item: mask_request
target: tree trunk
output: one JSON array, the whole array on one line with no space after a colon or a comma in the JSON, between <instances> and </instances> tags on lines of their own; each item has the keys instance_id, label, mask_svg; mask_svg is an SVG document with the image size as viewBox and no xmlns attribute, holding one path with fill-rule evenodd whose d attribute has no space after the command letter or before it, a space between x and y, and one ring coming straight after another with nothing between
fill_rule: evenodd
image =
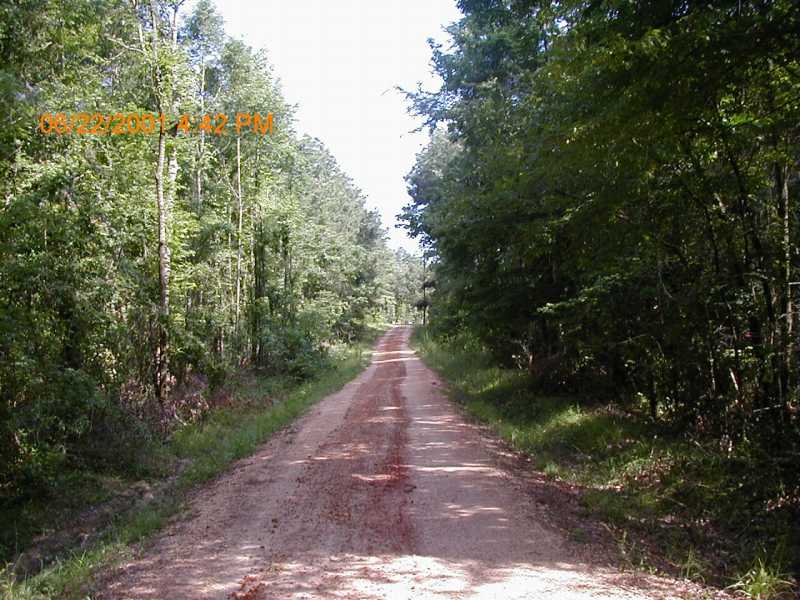
<instances>
[{"instance_id":1,"label":"tree trunk","mask_svg":"<svg viewBox=\"0 0 800 600\"><path fill-rule=\"evenodd\" d=\"M204 151L205 131L201 128L199 136L198 151L195 175L196 205L198 214L202 208L203 196L202 179L203 169ZM200 110L201 118L205 111L204 98L205 76L205 56L201 57L200 76Z\"/></svg>"},{"instance_id":2,"label":"tree trunk","mask_svg":"<svg viewBox=\"0 0 800 600\"><path fill-rule=\"evenodd\" d=\"M251 308L250 316L251 320L250 342L251 346L251 364L261 366L262 361L261 338L261 321L262 299L265 295L265 252L263 222L260 207L261 190L260 181L258 176L260 168L260 146L257 146L252 175L255 187L253 195L254 200L251 204L251 261L253 276Z\"/></svg>"},{"instance_id":3,"label":"tree trunk","mask_svg":"<svg viewBox=\"0 0 800 600\"><path fill-rule=\"evenodd\" d=\"M237 250L236 273L236 290L235 323L238 327L240 312L241 286L241 273L242 253L243 249L242 240L243 206L241 179L241 159L240 138L237 136L236 152L237 150L237 170L236 174L237 186L238 215L237 228Z\"/></svg>"},{"instance_id":4,"label":"tree trunk","mask_svg":"<svg viewBox=\"0 0 800 600\"><path fill-rule=\"evenodd\" d=\"M791 232L790 209L790 202L788 169L777 164L774 168L774 173L778 203L778 213L780 217L782 230L781 285L780 300L782 361L780 373L781 395L785 408L789 404L793 359L793 317L792 294L792 272L791 265L792 249L790 237Z\"/></svg>"},{"instance_id":5,"label":"tree trunk","mask_svg":"<svg viewBox=\"0 0 800 600\"><path fill-rule=\"evenodd\" d=\"M158 219L159 276L160 296L155 363L155 391L160 407L164 408L168 392L169 371L168 358L169 283L170 271L170 254L168 244L168 207L164 192L164 170L166 154L166 132L163 126L159 129L158 147L155 176ZM154 0L150 0L150 15L152 22L152 35L153 77L159 111L163 112L166 104L163 100L162 80L159 59L159 18Z\"/></svg>"},{"instance_id":6,"label":"tree trunk","mask_svg":"<svg viewBox=\"0 0 800 600\"><path fill-rule=\"evenodd\" d=\"M158 216L159 276L160 290L160 308L163 316L169 316L169 294L170 254L167 237L168 233L168 209L164 189L163 175L166 150L166 134L162 131L159 135L157 166L155 175Z\"/></svg>"}]
</instances>

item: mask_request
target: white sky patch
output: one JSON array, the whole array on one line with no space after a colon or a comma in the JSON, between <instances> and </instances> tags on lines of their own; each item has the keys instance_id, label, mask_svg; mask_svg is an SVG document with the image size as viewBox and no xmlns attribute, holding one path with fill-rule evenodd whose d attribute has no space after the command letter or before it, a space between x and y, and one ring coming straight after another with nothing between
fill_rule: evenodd
<instances>
[{"instance_id":1,"label":"white sky patch","mask_svg":"<svg viewBox=\"0 0 800 600\"><path fill-rule=\"evenodd\" d=\"M431 73L429 36L444 42L447 37L441 28L461 17L454 0L411 0L391 2L384 0L292 0L285 2L274 0L217 0L217 6L224 18L226 32L255 48L266 48L288 102L298 105L297 124L298 131L317 137L326 144L344 170L368 196L368 206L378 209L389 232L391 245L414 251L418 246L395 226L395 216L409 200L404 177L413 166L415 155L427 140L427 132L411 133L422 121L407 114L407 102L395 88L415 89L419 81L428 90L438 89L441 80Z\"/></svg>"}]
</instances>

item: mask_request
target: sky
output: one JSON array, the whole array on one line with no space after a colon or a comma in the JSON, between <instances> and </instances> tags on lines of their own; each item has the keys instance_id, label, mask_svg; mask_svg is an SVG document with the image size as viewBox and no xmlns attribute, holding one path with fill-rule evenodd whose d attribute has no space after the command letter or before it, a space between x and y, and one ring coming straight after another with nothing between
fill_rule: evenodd
<instances>
[{"instance_id":1,"label":"sky","mask_svg":"<svg viewBox=\"0 0 800 600\"><path fill-rule=\"evenodd\" d=\"M290 0L217 0L217 7L224 19L226 32L255 48L266 48L288 102L298 105L296 130L319 138L331 151L342 168L366 194L368 206L379 210L392 247L416 251L417 245L395 226L395 216L409 200L404 177L413 166L415 156L427 140L427 131L412 133L421 123L419 118L407 114L407 102L395 88L416 89L417 83L430 90L437 89L440 81L431 71L431 52L426 39L447 40L443 27L461 17L454 0Z\"/></svg>"}]
</instances>

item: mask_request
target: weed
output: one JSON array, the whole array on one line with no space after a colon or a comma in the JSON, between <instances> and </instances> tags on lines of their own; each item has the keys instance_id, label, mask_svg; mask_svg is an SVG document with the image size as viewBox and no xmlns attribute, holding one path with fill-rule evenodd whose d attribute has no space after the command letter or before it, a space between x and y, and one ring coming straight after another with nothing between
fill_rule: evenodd
<instances>
[{"instance_id":1,"label":"weed","mask_svg":"<svg viewBox=\"0 0 800 600\"><path fill-rule=\"evenodd\" d=\"M763 556L759 556L755 561L752 567L741 576L730 588L737 590L748 598L755 600L772 600L787 597L791 592L794 582L776 566L768 564Z\"/></svg>"},{"instance_id":2,"label":"weed","mask_svg":"<svg viewBox=\"0 0 800 600\"><path fill-rule=\"evenodd\" d=\"M706 563L698 554L694 547L689 547L686 557L680 566L680 575L682 578L696 581L705 582L705 578L704 574L708 568Z\"/></svg>"},{"instance_id":3,"label":"weed","mask_svg":"<svg viewBox=\"0 0 800 600\"><path fill-rule=\"evenodd\" d=\"M542 470L545 475L549 477L554 479L558 477L560 472L559 466L552 462L547 462L544 466Z\"/></svg>"}]
</instances>

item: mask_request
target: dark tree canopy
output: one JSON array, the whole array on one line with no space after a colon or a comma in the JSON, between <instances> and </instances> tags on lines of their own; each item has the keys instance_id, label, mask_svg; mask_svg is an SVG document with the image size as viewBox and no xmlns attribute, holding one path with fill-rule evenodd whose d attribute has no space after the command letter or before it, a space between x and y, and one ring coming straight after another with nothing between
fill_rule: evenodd
<instances>
[{"instance_id":1,"label":"dark tree canopy","mask_svg":"<svg viewBox=\"0 0 800 600\"><path fill-rule=\"evenodd\" d=\"M644 401L652 417L720 439L725 447L751 443L796 462L800 445L798 362L800 279L798 196L800 177L800 4L786 0L763 2L562 2L465 0L459 3L465 17L450 27L452 46L433 46L433 62L444 83L438 92L410 94L415 110L427 120L433 135L407 179L412 201L401 216L410 234L417 237L433 258L437 286L431 301L432 325L440 332L470 331L489 347L501 363L527 368L539 386L556 391L580 391L599 397Z\"/></svg>"}]
</instances>

